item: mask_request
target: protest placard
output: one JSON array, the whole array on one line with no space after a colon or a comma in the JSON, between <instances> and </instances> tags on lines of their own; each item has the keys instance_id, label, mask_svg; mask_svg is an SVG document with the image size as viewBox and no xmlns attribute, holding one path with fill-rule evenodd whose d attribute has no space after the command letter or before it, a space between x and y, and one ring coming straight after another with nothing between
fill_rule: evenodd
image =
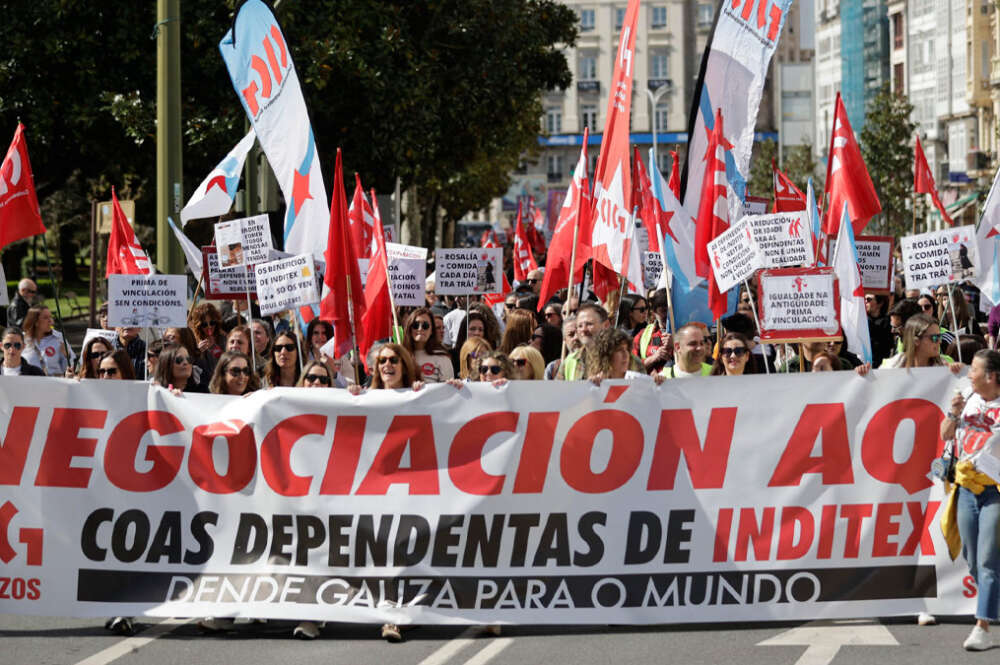
<instances>
[{"instance_id":1,"label":"protest placard","mask_svg":"<svg viewBox=\"0 0 1000 665\"><path fill-rule=\"evenodd\" d=\"M95 337L101 338L107 341L109 345L113 345L113 342L116 336L116 332L113 330L103 329L87 328L85 334L83 341L81 345L81 349L85 348L88 342Z\"/></svg>"},{"instance_id":2,"label":"protest placard","mask_svg":"<svg viewBox=\"0 0 1000 665\"><path fill-rule=\"evenodd\" d=\"M464 249L439 249L435 251L436 279L436 292L441 295L464 295L501 293L502 248L466 248Z\"/></svg>"},{"instance_id":3,"label":"protest placard","mask_svg":"<svg viewBox=\"0 0 1000 665\"><path fill-rule=\"evenodd\" d=\"M764 270L759 275L758 297L761 310L760 325L761 341L801 342L839 338L839 295L832 267L819 268L789 268Z\"/></svg>"},{"instance_id":4,"label":"protest placard","mask_svg":"<svg viewBox=\"0 0 1000 665\"><path fill-rule=\"evenodd\" d=\"M744 208L746 215L761 215L766 214L770 202L768 198L764 197L751 196L747 196Z\"/></svg>"},{"instance_id":5,"label":"protest placard","mask_svg":"<svg viewBox=\"0 0 1000 665\"><path fill-rule=\"evenodd\" d=\"M762 255L762 267L769 268L800 266L811 266L814 262L813 241L805 211L797 211L762 215L753 215L745 217L751 228L751 234L754 241L758 246Z\"/></svg>"},{"instance_id":6,"label":"protest placard","mask_svg":"<svg viewBox=\"0 0 1000 665\"><path fill-rule=\"evenodd\" d=\"M719 291L724 293L740 282L751 277L755 270L762 268L763 258L759 248L752 238L747 218L744 217L708 243L708 252Z\"/></svg>"},{"instance_id":7,"label":"protest placard","mask_svg":"<svg viewBox=\"0 0 1000 665\"><path fill-rule=\"evenodd\" d=\"M661 252L651 252L647 251L643 253L643 266L644 286L648 289L655 288L659 280L663 267Z\"/></svg>"},{"instance_id":8,"label":"protest placard","mask_svg":"<svg viewBox=\"0 0 1000 665\"><path fill-rule=\"evenodd\" d=\"M978 253L974 226L970 225L903 237L901 243L906 285L906 289L920 289L972 279L978 274L979 266Z\"/></svg>"},{"instance_id":9,"label":"protest placard","mask_svg":"<svg viewBox=\"0 0 1000 665\"><path fill-rule=\"evenodd\" d=\"M203 259L203 267L202 280L206 299L213 300L245 300L249 288L251 296L255 296L255 285L252 276L248 284L248 267L240 266L225 270L220 267L216 246L201 247Z\"/></svg>"},{"instance_id":10,"label":"protest placard","mask_svg":"<svg viewBox=\"0 0 1000 665\"><path fill-rule=\"evenodd\" d=\"M866 292L877 293L888 293L892 290L893 268L893 251L894 239L890 236L856 236L855 241L857 251L858 265L862 278L862 284Z\"/></svg>"},{"instance_id":11,"label":"protest placard","mask_svg":"<svg viewBox=\"0 0 1000 665\"><path fill-rule=\"evenodd\" d=\"M392 243L385 243L389 261L388 266L393 302L397 306L422 306L426 304L425 296L426 264L427 248Z\"/></svg>"},{"instance_id":12,"label":"protest placard","mask_svg":"<svg viewBox=\"0 0 1000 665\"><path fill-rule=\"evenodd\" d=\"M316 303L320 300L313 257L309 254L302 254L290 258L257 264L255 270L258 302L262 316L304 305Z\"/></svg>"},{"instance_id":13,"label":"protest placard","mask_svg":"<svg viewBox=\"0 0 1000 665\"><path fill-rule=\"evenodd\" d=\"M167 327L187 325L187 279L185 275L121 275L113 274L108 277L108 325L130 327Z\"/></svg>"},{"instance_id":14,"label":"protest placard","mask_svg":"<svg viewBox=\"0 0 1000 665\"><path fill-rule=\"evenodd\" d=\"M221 269L226 270L240 266L251 265L268 261L272 245L268 218L265 214L252 217L220 222L215 225L215 243L220 253L219 262Z\"/></svg>"}]
</instances>

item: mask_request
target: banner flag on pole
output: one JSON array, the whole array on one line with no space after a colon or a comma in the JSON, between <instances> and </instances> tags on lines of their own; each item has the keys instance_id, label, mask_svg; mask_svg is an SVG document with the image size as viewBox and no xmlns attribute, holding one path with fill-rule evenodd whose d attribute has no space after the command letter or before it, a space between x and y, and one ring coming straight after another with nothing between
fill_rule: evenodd
<instances>
[{"instance_id":1,"label":"banner flag on pole","mask_svg":"<svg viewBox=\"0 0 1000 665\"><path fill-rule=\"evenodd\" d=\"M843 206L842 223L842 231L839 235L833 263L834 271L839 283L841 325L844 335L847 348L856 354L866 363L873 363L872 347L865 304L865 295L858 263L858 257L853 228L849 221L846 201Z\"/></svg>"},{"instance_id":2,"label":"banner flag on pole","mask_svg":"<svg viewBox=\"0 0 1000 665\"><path fill-rule=\"evenodd\" d=\"M183 226L191 219L216 217L226 214L230 209L237 191L246 157L256 141L256 132L252 128L246 135L208 175L194 192L180 214L181 225Z\"/></svg>"},{"instance_id":3,"label":"banner flag on pole","mask_svg":"<svg viewBox=\"0 0 1000 665\"><path fill-rule=\"evenodd\" d=\"M993 304L1000 304L1000 190L1000 170L995 176L984 207L983 212L976 229L976 235L979 255L982 265L975 283Z\"/></svg>"},{"instance_id":4,"label":"banner flag on pole","mask_svg":"<svg viewBox=\"0 0 1000 665\"><path fill-rule=\"evenodd\" d=\"M169 225L180 245L185 256L189 269L197 280L202 275L203 265L202 255L199 249L173 221L168 215L167 220Z\"/></svg>"},{"instance_id":5,"label":"banner flag on pole","mask_svg":"<svg viewBox=\"0 0 1000 665\"><path fill-rule=\"evenodd\" d=\"M716 110L721 110L729 129L727 133L733 145L724 151L727 179L731 186L729 204L732 213L744 200L754 137L754 130L768 69L790 7L793 0L757 0L759 2L721 3L702 60L698 81L694 90L688 128L689 144L681 182L682 200L690 210L696 209L701 198L711 132L714 128Z\"/></svg>"},{"instance_id":6,"label":"banner flag on pole","mask_svg":"<svg viewBox=\"0 0 1000 665\"><path fill-rule=\"evenodd\" d=\"M286 41L272 12L262 0L247 0L239 9L231 29L221 40L219 47L237 94L252 124L285 198L287 209L283 231L284 250L295 255L309 253L321 259L326 249L328 222L327 196L312 129L300 84Z\"/></svg>"},{"instance_id":7,"label":"banner flag on pole","mask_svg":"<svg viewBox=\"0 0 1000 665\"><path fill-rule=\"evenodd\" d=\"M842 98L837 92L828 161L828 166L825 190L828 196L825 214L824 230L829 238L839 233L839 213L846 201L855 234L861 234L870 219L881 211L881 206L849 121Z\"/></svg>"},{"instance_id":8,"label":"banner flag on pole","mask_svg":"<svg viewBox=\"0 0 1000 665\"><path fill-rule=\"evenodd\" d=\"M519 201L514 234L514 247L513 251L514 273L514 279L518 282L522 282L527 279L527 274L532 270L537 269L537 264L532 254L532 249L526 233L522 217L522 207Z\"/></svg>"},{"instance_id":9,"label":"banner flag on pole","mask_svg":"<svg viewBox=\"0 0 1000 665\"><path fill-rule=\"evenodd\" d=\"M631 231L628 227L632 217L629 202L631 195L631 177L629 161L629 138L636 36L639 0L629 0L622 26L614 63L614 70L608 98L605 129L594 179L594 210L591 242L593 259L616 273L622 273L630 251ZM636 266L636 283L641 284L641 266Z\"/></svg>"},{"instance_id":10,"label":"banner flag on pole","mask_svg":"<svg viewBox=\"0 0 1000 665\"><path fill-rule=\"evenodd\" d=\"M138 242L133 230L119 204L114 187L112 187L112 224L108 242L106 265L106 276L113 274L150 274L154 272L149 258Z\"/></svg>"},{"instance_id":11,"label":"banner flag on pole","mask_svg":"<svg viewBox=\"0 0 1000 665\"><path fill-rule=\"evenodd\" d=\"M356 186L348 212L348 216L351 239L354 245L356 256L360 259L370 259L374 250L373 230L375 217L372 206L364 192L359 174L355 173Z\"/></svg>"},{"instance_id":12,"label":"banner flag on pole","mask_svg":"<svg viewBox=\"0 0 1000 665\"><path fill-rule=\"evenodd\" d=\"M826 266L825 256L821 255L821 249L826 245L821 241L822 227L821 220L816 201L812 178L810 177L807 184L807 192L806 196L807 212L810 224L814 246L815 266Z\"/></svg>"},{"instance_id":13,"label":"banner flag on pole","mask_svg":"<svg viewBox=\"0 0 1000 665\"><path fill-rule=\"evenodd\" d=\"M773 212L793 212L805 210L807 206L806 197L790 178L776 167L775 162L772 158L773 190Z\"/></svg>"},{"instance_id":14,"label":"banner flag on pole","mask_svg":"<svg viewBox=\"0 0 1000 665\"><path fill-rule=\"evenodd\" d=\"M41 218L27 147L23 124L18 123L17 129L3 161L0 165L0 250L13 242L42 233L46 231Z\"/></svg>"},{"instance_id":15,"label":"banner flag on pole","mask_svg":"<svg viewBox=\"0 0 1000 665\"><path fill-rule=\"evenodd\" d=\"M388 261L384 232L379 212L376 208L373 212L373 219L370 260L364 291L365 312L360 319L362 332L358 343L360 355L367 367L367 358L368 352L377 340L390 337L392 333L392 305L387 267ZM371 371L375 368L367 368Z\"/></svg>"},{"instance_id":16,"label":"banner flag on pole","mask_svg":"<svg viewBox=\"0 0 1000 665\"><path fill-rule=\"evenodd\" d=\"M652 190L660 215L659 229L662 233L664 265L668 267L676 282L686 291L690 291L703 280L697 273L695 268L694 249L696 226L695 219L680 202L671 188L664 180L658 168L652 149L650 149L649 164L652 183Z\"/></svg>"},{"instance_id":17,"label":"banner flag on pole","mask_svg":"<svg viewBox=\"0 0 1000 665\"><path fill-rule=\"evenodd\" d=\"M671 159L671 170L668 182L668 185L675 198L679 200L681 199L679 160L679 158L677 151L670 151Z\"/></svg>"},{"instance_id":18,"label":"banner flag on pole","mask_svg":"<svg viewBox=\"0 0 1000 665\"><path fill-rule=\"evenodd\" d=\"M915 155L914 176L914 193L930 194L933 203L942 217L951 227L955 224L947 212L939 197L934 178L932 174L921 145L919 136L917 136L914 151Z\"/></svg>"}]
</instances>

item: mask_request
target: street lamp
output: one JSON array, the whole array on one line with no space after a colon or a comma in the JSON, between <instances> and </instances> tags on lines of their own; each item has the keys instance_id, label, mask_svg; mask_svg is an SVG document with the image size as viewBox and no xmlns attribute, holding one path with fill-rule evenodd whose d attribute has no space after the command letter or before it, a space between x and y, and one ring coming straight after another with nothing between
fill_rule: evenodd
<instances>
[{"instance_id":1,"label":"street lamp","mask_svg":"<svg viewBox=\"0 0 1000 665\"><path fill-rule=\"evenodd\" d=\"M651 107L651 125L653 141L653 149L655 158L658 166L657 134L656 119L656 107L661 97L673 88L668 82L658 87L655 91L650 91L647 87L645 91L649 99Z\"/></svg>"}]
</instances>

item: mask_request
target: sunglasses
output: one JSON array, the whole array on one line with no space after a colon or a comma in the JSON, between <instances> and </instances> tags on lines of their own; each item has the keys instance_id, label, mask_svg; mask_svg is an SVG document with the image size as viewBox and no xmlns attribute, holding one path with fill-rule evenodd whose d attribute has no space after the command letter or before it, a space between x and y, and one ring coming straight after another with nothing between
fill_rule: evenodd
<instances>
[{"instance_id":1,"label":"sunglasses","mask_svg":"<svg viewBox=\"0 0 1000 665\"><path fill-rule=\"evenodd\" d=\"M875 300L876 299L872 296L866 296L865 299L866 302L871 302Z\"/></svg>"},{"instance_id":2,"label":"sunglasses","mask_svg":"<svg viewBox=\"0 0 1000 665\"><path fill-rule=\"evenodd\" d=\"M511 359L513 363L516 367L521 368L527 365L527 359L523 358L514 358L516 359Z\"/></svg>"},{"instance_id":3,"label":"sunglasses","mask_svg":"<svg viewBox=\"0 0 1000 665\"><path fill-rule=\"evenodd\" d=\"M216 322L207 321L203 321L199 323L199 328L214 328L216 324L214 323Z\"/></svg>"},{"instance_id":4,"label":"sunglasses","mask_svg":"<svg viewBox=\"0 0 1000 665\"><path fill-rule=\"evenodd\" d=\"M291 352L296 351L296 345L293 343L289 343L287 344L275 344L273 348L275 353L282 351Z\"/></svg>"},{"instance_id":5,"label":"sunglasses","mask_svg":"<svg viewBox=\"0 0 1000 665\"><path fill-rule=\"evenodd\" d=\"M251 375L251 370L247 367L231 367L227 369L227 374L234 377L238 377L241 375L248 377Z\"/></svg>"},{"instance_id":6,"label":"sunglasses","mask_svg":"<svg viewBox=\"0 0 1000 665\"><path fill-rule=\"evenodd\" d=\"M648 307L644 306L637 306L632 308L632 311L641 312L646 312Z\"/></svg>"},{"instance_id":7,"label":"sunglasses","mask_svg":"<svg viewBox=\"0 0 1000 665\"><path fill-rule=\"evenodd\" d=\"M304 377L306 382L318 382L324 385L330 385L331 381L330 377L326 375L314 374L308 374Z\"/></svg>"},{"instance_id":8,"label":"sunglasses","mask_svg":"<svg viewBox=\"0 0 1000 665\"><path fill-rule=\"evenodd\" d=\"M95 359L100 358L103 354L104 356L104 352L96 351L92 351L88 353L88 359L92 360Z\"/></svg>"},{"instance_id":9,"label":"sunglasses","mask_svg":"<svg viewBox=\"0 0 1000 665\"><path fill-rule=\"evenodd\" d=\"M943 335L940 332L935 334L930 334L922 335L921 337L929 339L936 344L940 343Z\"/></svg>"},{"instance_id":10,"label":"sunglasses","mask_svg":"<svg viewBox=\"0 0 1000 665\"><path fill-rule=\"evenodd\" d=\"M536 279L526 279L525 282L532 285L539 283L540 280Z\"/></svg>"},{"instance_id":11,"label":"sunglasses","mask_svg":"<svg viewBox=\"0 0 1000 665\"><path fill-rule=\"evenodd\" d=\"M174 364L179 365L190 364L190 359L186 356L174 356Z\"/></svg>"},{"instance_id":12,"label":"sunglasses","mask_svg":"<svg viewBox=\"0 0 1000 665\"><path fill-rule=\"evenodd\" d=\"M3 343L3 349L9 349L20 350L23 345L19 342L14 342L12 343ZM99 353L98 356L103 355Z\"/></svg>"},{"instance_id":13,"label":"sunglasses","mask_svg":"<svg viewBox=\"0 0 1000 665\"><path fill-rule=\"evenodd\" d=\"M392 356L382 356L377 359L377 364L380 366L388 362L394 365L398 365L400 361L400 357L394 355Z\"/></svg>"},{"instance_id":14,"label":"sunglasses","mask_svg":"<svg viewBox=\"0 0 1000 665\"><path fill-rule=\"evenodd\" d=\"M556 317L560 316L559 312L553 311L549 311L545 313L545 317L547 318L552 317Z\"/></svg>"},{"instance_id":15,"label":"sunglasses","mask_svg":"<svg viewBox=\"0 0 1000 665\"><path fill-rule=\"evenodd\" d=\"M734 356L738 358L743 356L747 353L747 349L744 347L740 347L736 348L724 348L719 351L726 356Z\"/></svg>"},{"instance_id":16,"label":"sunglasses","mask_svg":"<svg viewBox=\"0 0 1000 665\"><path fill-rule=\"evenodd\" d=\"M500 366L496 365L492 365L488 366L484 365L480 365L479 369L479 373L482 375L489 373L496 375L500 374L503 370Z\"/></svg>"},{"instance_id":17,"label":"sunglasses","mask_svg":"<svg viewBox=\"0 0 1000 665\"><path fill-rule=\"evenodd\" d=\"M504 305L506 309L511 310L516 308L516 303L505 303Z\"/></svg>"},{"instance_id":18,"label":"sunglasses","mask_svg":"<svg viewBox=\"0 0 1000 665\"><path fill-rule=\"evenodd\" d=\"M412 330L428 330L431 328L431 324L426 321L414 321L410 326Z\"/></svg>"},{"instance_id":19,"label":"sunglasses","mask_svg":"<svg viewBox=\"0 0 1000 665\"><path fill-rule=\"evenodd\" d=\"M118 368L99 368L97 371L98 376L115 376L118 372Z\"/></svg>"}]
</instances>

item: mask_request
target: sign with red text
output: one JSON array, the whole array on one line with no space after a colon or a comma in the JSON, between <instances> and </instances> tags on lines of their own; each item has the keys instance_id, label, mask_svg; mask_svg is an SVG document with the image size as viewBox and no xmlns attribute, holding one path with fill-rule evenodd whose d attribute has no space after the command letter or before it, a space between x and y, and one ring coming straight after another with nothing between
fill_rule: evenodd
<instances>
[{"instance_id":1,"label":"sign with red text","mask_svg":"<svg viewBox=\"0 0 1000 665\"><path fill-rule=\"evenodd\" d=\"M974 226L970 225L904 237L900 239L906 289L924 289L962 281L975 279L980 267Z\"/></svg>"},{"instance_id":2,"label":"sign with red text","mask_svg":"<svg viewBox=\"0 0 1000 665\"><path fill-rule=\"evenodd\" d=\"M222 269L219 263L217 250L215 246L201 247L203 261L202 280L206 300L245 300L249 289L251 297L255 297L256 286L252 266L248 267L251 275L248 283L248 268L243 266L236 267L226 270Z\"/></svg>"},{"instance_id":3,"label":"sign with red text","mask_svg":"<svg viewBox=\"0 0 1000 665\"><path fill-rule=\"evenodd\" d=\"M866 292L875 293L890 293L892 289L893 269L893 256L894 238L890 236L856 236L855 241L858 260L858 265L862 278L862 284Z\"/></svg>"},{"instance_id":4,"label":"sign with red text","mask_svg":"<svg viewBox=\"0 0 1000 665\"><path fill-rule=\"evenodd\" d=\"M759 275L758 300L762 341L798 341L840 338L839 329L839 294L832 268L785 268L764 270Z\"/></svg>"},{"instance_id":5,"label":"sign with red text","mask_svg":"<svg viewBox=\"0 0 1000 665\"><path fill-rule=\"evenodd\" d=\"M744 218L751 227L751 235L760 249L763 259L763 267L770 268L800 266L809 266L814 263L813 240L806 212L799 211L757 215L749 215Z\"/></svg>"},{"instance_id":6,"label":"sign with red text","mask_svg":"<svg viewBox=\"0 0 1000 665\"><path fill-rule=\"evenodd\" d=\"M23 615L188 617L231 616L379 623L633 624L814 619L973 612L976 589L964 587L965 562L951 562L938 525L943 494L926 473L938 453L941 406L961 381L943 367L876 371L864 379L851 373L727 377L680 381L565 382L558 391L539 382L426 386L420 391L371 390L356 397L343 390L272 389L241 397L183 394L137 382L8 377L0 384L0 486L0 575L7 586L0 612Z\"/></svg>"},{"instance_id":7,"label":"sign with red text","mask_svg":"<svg viewBox=\"0 0 1000 665\"><path fill-rule=\"evenodd\" d=\"M746 216L708 243L708 252L717 287L722 294L737 284L749 278L758 269L763 267L763 257L751 234Z\"/></svg>"},{"instance_id":8,"label":"sign with red text","mask_svg":"<svg viewBox=\"0 0 1000 665\"><path fill-rule=\"evenodd\" d=\"M500 293L501 289L503 252L502 248L466 248L464 249L439 249L435 250L436 284L436 293L440 295L466 295Z\"/></svg>"}]
</instances>

